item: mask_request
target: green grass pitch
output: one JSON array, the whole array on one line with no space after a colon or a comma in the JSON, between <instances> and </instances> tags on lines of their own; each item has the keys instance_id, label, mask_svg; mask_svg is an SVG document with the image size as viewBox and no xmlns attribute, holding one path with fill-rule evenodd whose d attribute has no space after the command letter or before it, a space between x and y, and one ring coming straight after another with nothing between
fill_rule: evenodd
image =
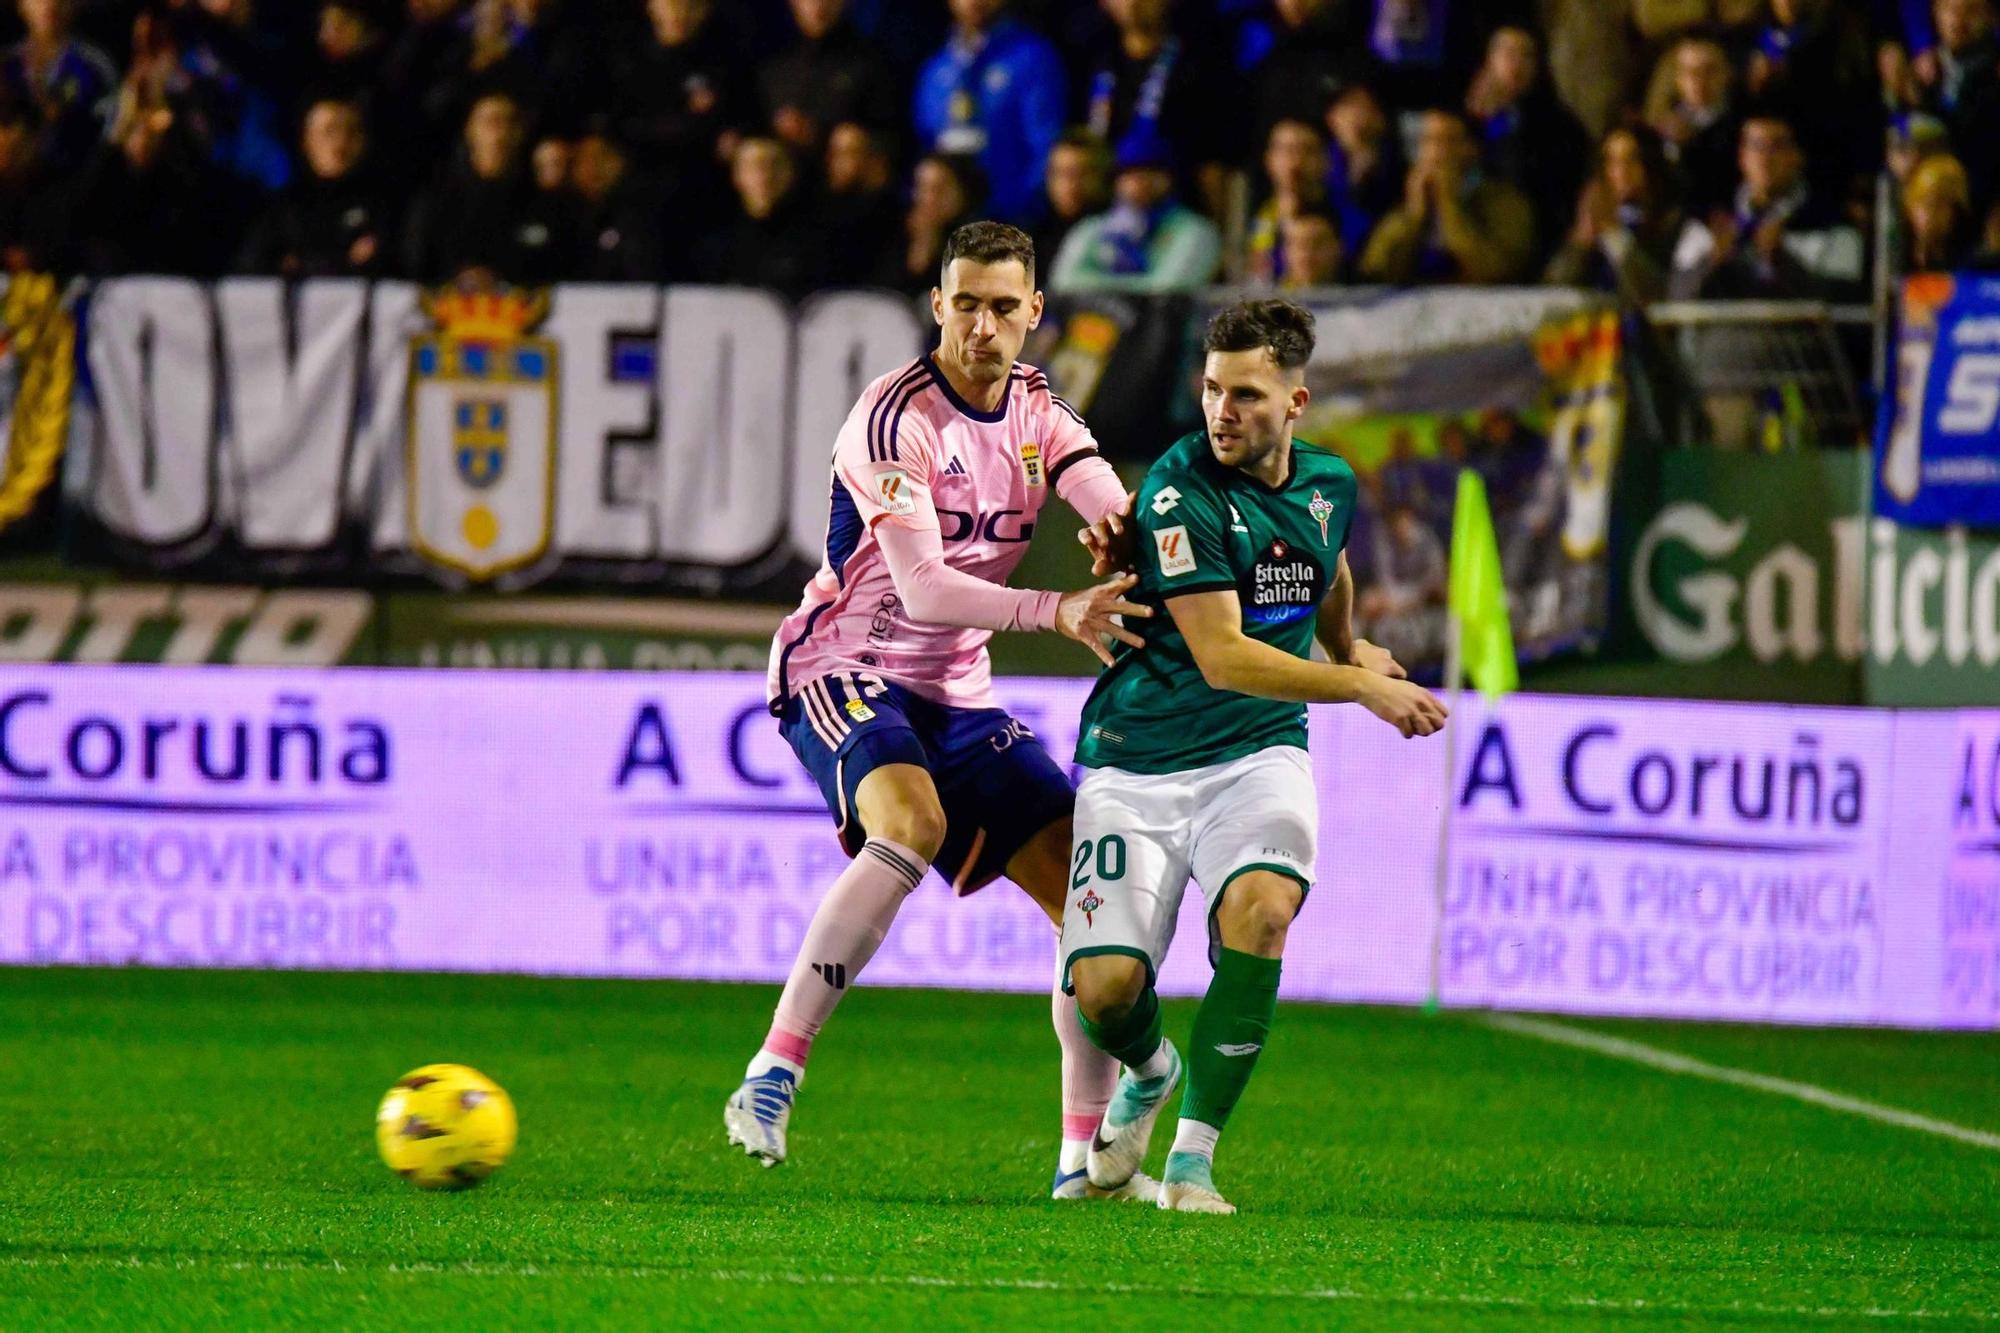
<instances>
[{"instance_id":1,"label":"green grass pitch","mask_svg":"<svg viewBox=\"0 0 2000 1333\"><path fill-rule=\"evenodd\" d=\"M2000 1325L2000 1152L1744 1088L1702 1081L1490 1028L1477 1015L1289 1005L1218 1160L1218 1182L1244 1209L1236 1218L1175 1216L1130 1204L1048 1202L1058 1114L1045 997L857 990L821 1042L794 1123L792 1164L766 1171L724 1147L719 1113L774 1000L771 988L472 977L0 970L0 1327L835 1327L1558 1327L1590 1323L1845 1327ZM1577 1025L1990 1132L2000 1128L2000 1036L1588 1022ZM371 1142L374 1102L405 1069L437 1059L475 1064L511 1090L523 1127L515 1160L483 1189L422 1195L381 1168ZM1169 1032L1185 1033L1193 1011L1174 1003Z\"/></svg>"}]
</instances>

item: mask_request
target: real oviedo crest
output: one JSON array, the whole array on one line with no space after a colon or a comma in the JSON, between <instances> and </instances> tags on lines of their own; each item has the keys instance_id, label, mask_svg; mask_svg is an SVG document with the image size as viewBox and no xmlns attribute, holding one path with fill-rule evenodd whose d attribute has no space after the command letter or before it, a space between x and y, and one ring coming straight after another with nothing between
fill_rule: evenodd
<instances>
[{"instance_id":1,"label":"real oviedo crest","mask_svg":"<svg viewBox=\"0 0 2000 1333\"><path fill-rule=\"evenodd\" d=\"M412 341L407 422L406 486L412 547L424 559L477 581L534 563L548 552L553 532L559 350L552 340L530 335L547 313L547 294L514 291L470 294L447 290L425 296L424 309L438 327Z\"/></svg>"}]
</instances>

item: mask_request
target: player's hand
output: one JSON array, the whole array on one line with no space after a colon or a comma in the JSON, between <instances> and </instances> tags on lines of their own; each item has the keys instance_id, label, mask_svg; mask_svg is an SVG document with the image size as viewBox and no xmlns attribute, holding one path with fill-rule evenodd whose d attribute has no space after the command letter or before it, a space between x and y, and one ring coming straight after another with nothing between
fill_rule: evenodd
<instances>
[{"instance_id":1,"label":"player's hand","mask_svg":"<svg viewBox=\"0 0 2000 1333\"><path fill-rule=\"evenodd\" d=\"M1382 676L1398 679L1407 679L1407 672L1389 651L1363 639L1355 639L1350 652L1350 664Z\"/></svg>"},{"instance_id":2,"label":"player's hand","mask_svg":"<svg viewBox=\"0 0 2000 1333\"><path fill-rule=\"evenodd\" d=\"M1449 712L1443 703L1428 690L1411 682L1379 675L1359 701L1374 714L1397 729L1406 738L1432 735L1444 727Z\"/></svg>"},{"instance_id":3,"label":"player's hand","mask_svg":"<svg viewBox=\"0 0 2000 1333\"><path fill-rule=\"evenodd\" d=\"M1111 666L1114 659L1101 641L1107 636L1135 648L1144 646L1143 639L1114 620L1113 616L1150 618L1153 614L1152 609L1124 600L1123 595L1138 583L1136 576L1127 574L1097 585L1063 595L1058 604L1056 622L1057 631L1088 646L1105 666Z\"/></svg>"},{"instance_id":4,"label":"player's hand","mask_svg":"<svg viewBox=\"0 0 2000 1333\"><path fill-rule=\"evenodd\" d=\"M1092 577L1101 577L1133 569L1133 531L1127 520L1136 501L1136 492L1127 492L1123 506L1076 534L1092 558Z\"/></svg>"}]
</instances>

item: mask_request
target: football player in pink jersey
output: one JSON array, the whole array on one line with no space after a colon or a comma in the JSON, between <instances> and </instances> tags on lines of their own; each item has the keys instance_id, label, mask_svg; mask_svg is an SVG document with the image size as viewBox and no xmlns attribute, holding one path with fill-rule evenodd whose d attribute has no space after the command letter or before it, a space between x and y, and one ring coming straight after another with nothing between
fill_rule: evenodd
<instances>
[{"instance_id":1,"label":"football player in pink jersey","mask_svg":"<svg viewBox=\"0 0 2000 1333\"><path fill-rule=\"evenodd\" d=\"M729 1140L769 1166L786 1159L788 1121L814 1038L883 940L902 902L932 867L962 895L1003 874L1025 889L1059 928L1065 899L1074 794L1066 774L1028 728L996 705L986 644L994 630L1055 631L1082 643L1108 664L1105 636L1136 646L1140 640L1112 618L1152 613L1124 599L1130 575L1067 594L1005 587L1052 489L1102 535L1117 530L1130 499L1079 415L1053 393L1044 373L1015 361L1043 310L1031 239L1013 226L978 221L949 237L932 303L940 346L868 386L835 441L825 561L774 640L767 693L783 734L820 786L852 861L821 900L780 998L770 1031L724 1111ZM1063 1143L1053 1191L1058 1199L1089 1196L1083 1158L1116 1080L1117 1066L1083 1036L1073 1001L1056 986L1051 1005L1062 1051ZM1119 1193L1145 1198L1152 1184L1142 1178Z\"/></svg>"}]
</instances>

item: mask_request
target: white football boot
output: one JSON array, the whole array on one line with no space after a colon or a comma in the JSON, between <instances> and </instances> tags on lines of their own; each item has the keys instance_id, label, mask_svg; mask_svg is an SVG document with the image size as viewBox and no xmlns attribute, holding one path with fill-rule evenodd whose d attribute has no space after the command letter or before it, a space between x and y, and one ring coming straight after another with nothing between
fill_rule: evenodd
<instances>
[{"instance_id":1,"label":"white football boot","mask_svg":"<svg viewBox=\"0 0 2000 1333\"><path fill-rule=\"evenodd\" d=\"M1157 1205L1161 1210L1218 1214L1234 1214L1237 1208L1221 1196L1214 1186L1212 1178L1212 1159L1195 1153L1169 1153L1163 1179L1158 1186Z\"/></svg>"},{"instance_id":2,"label":"white football boot","mask_svg":"<svg viewBox=\"0 0 2000 1333\"><path fill-rule=\"evenodd\" d=\"M1171 1061L1167 1074L1153 1079L1136 1078L1129 1069L1121 1073L1114 1096L1098 1129L1094 1133L1085 1165L1090 1184L1104 1190L1115 1190L1133 1180L1146 1155L1154 1124L1182 1074L1182 1059L1170 1041L1161 1045Z\"/></svg>"},{"instance_id":3,"label":"white football boot","mask_svg":"<svg viewBox=\"0 0 2000 1333\"><path fill-rule=\"evenodd\" d=\"M1057 1201L1102 1200L1133 1200L1150 1203L1157 1201L1159 1182L1142 1172L1136 1172L1125 1184L1109 1190L1099 1188L1089 1182L1087 1168L1065 1173L1058 1167L1054 1180L1051 1197Z\"/></svg>"},{"instance_id":4,"label":"white football boot","mask_svg":"<svg viewBox=\"0 0 2000 1333\"><path fill-rule=\"evenodd\" d=\"M788 1070L774 1067L761 1074L745 1079L726 1104L724 1115L729 1144L742 1147L746 1154L761 1161L766 1168L785 1162L787 1150L787 1128L796 1090L802 1081Z\"/></svg>"}]
</instances>

